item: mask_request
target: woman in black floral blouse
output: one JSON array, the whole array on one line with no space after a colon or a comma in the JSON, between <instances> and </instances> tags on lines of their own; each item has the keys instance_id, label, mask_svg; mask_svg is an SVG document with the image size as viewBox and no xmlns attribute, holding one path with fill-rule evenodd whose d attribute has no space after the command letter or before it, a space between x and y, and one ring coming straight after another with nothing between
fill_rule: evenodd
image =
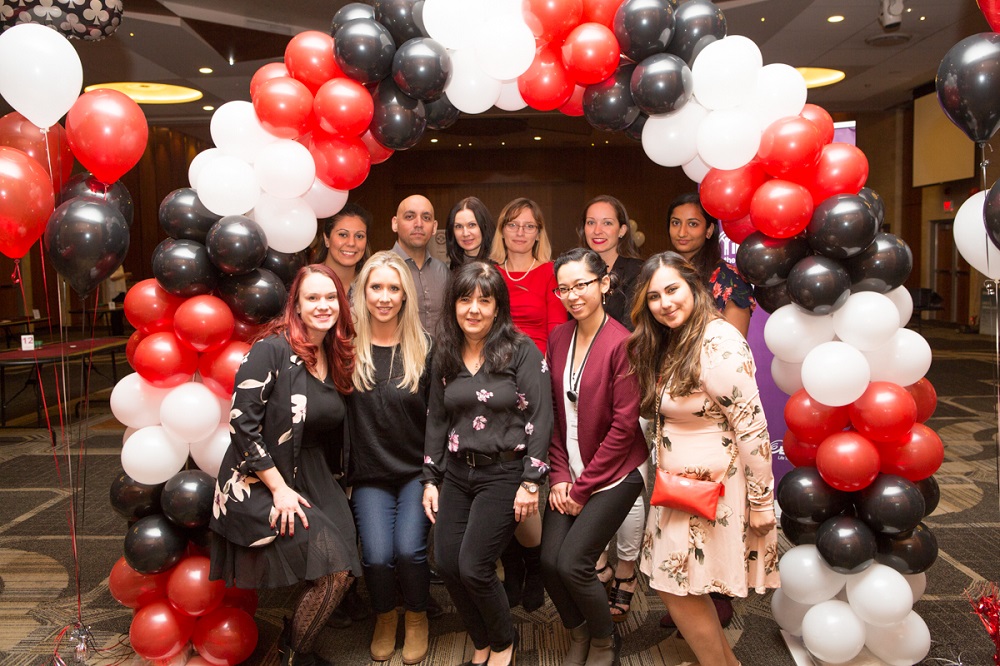
<instances>
[{"instance_id":1,"label":"woman in black floral blouse","mask_svg":"<svg viewBox=\"0 0 1000 666\"><path fill-rule=\"evenodd\" d=\"M425 443L423 507L435 525L435 557L440 573L476 649L469 663L502 666L512 663L515 639L508 601L494 564L511 538L517 523L537 514L539 485L548 473L546 459L553 423L553 406L547 366L537 346L513 326L507 288L495 265L474 261L454 272L446 301L451 313L442 317L435 345Z\"/></svg>"}]
</instances>

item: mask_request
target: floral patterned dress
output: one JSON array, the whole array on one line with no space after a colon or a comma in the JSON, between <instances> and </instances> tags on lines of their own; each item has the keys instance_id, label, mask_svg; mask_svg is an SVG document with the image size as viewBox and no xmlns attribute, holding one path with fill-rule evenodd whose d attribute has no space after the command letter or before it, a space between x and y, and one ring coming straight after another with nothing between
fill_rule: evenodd
<instances>
[{"instance_id":1,"label":"floral patterned dress","mask_svg":"<svg viewBox=\"0 0 1000 666\"><path fill-rule=\"evenodd\" d=\"M751 587L759 593L779 586L777 536L773 529L764 537L757 537L749 528L750 507L765 508L773 505L773 479L767 426L754 377L755 367L749 347L736 329L721 318L708 324L702 346L701 357L702 389L679 398L665 394L659 410L664 419L657 464L666 471L718 482L725 473L735 445L738 451L714 520L663 507L651 506L640 557L640 569L649 576L650 587L676 595L717 593L745 597Z\"/></svg>"}]
</instances>

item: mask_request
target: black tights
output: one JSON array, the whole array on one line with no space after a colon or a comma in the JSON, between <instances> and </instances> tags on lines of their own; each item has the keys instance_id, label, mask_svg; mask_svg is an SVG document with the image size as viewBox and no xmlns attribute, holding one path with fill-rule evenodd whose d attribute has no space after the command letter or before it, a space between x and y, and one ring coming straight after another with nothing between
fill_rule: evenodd
<instances>
[{"instance_id":1,"label":"black tights","mask_svg":"<svg viewBox=\"0 0 1000 666\"><path fill-rule=\"evenodd\" d=\"M314 580L298 599L293 615L291 629L291 644L299 652L310 653L322 628L340 602L352 582L352 577L349 571L340 571Z\"/></svg>"}]
</instances>

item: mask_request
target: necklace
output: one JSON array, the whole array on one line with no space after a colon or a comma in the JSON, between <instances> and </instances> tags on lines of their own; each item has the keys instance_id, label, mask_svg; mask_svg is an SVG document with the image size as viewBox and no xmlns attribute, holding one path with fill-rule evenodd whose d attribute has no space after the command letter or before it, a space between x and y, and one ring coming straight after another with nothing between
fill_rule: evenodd
<instances>
[{"instance_id":1,"label":"necklace","mask_svg":"<svg viewBox=\"0 0 1000 666\"><path fill-rule=\"evenodd\" d=\"M582 376L582 372L593 346L594 342L608 320L608 315L605 313L600 326L594 336L591 340L580 366L575 372L573 369L573 360L575 356L577 334L579 325L577 324L571 345L570 354L570 388L566 393L567 398L573 403L576 403L579 397L578 390Z\"/></svg>"},{"instance_id":2,"label":"necklace","mask_svg":"<svg viewBox=\"0 0 1000 666\"><path fill-rule=\"evenodd\" d=\"M527 271L519 278L513 278L510 274L507 264L507 260L505 260L504 265L504 269L507 274L508 279L513 282L517 282L521 281L526 278L535 265L536 260L533 256L532 262Z\"/></svg>"}]
</instances>

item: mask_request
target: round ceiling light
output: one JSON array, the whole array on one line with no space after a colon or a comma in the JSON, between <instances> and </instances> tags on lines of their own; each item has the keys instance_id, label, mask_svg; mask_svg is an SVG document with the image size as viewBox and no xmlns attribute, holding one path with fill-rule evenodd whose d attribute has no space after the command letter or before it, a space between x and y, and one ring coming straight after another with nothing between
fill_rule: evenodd
<instances>
[{"instance_id":1,"label":"round ceiling light","mask_svg":"<svg viewBox=\"0 0 1000 666\"><path fill-rule=\"evenodd\" d=\"M95 84L84 88L88 92L95 89L113 89L126 95L139 104L179 104L192 102L200 99L204 96L201 91L187 87L168 84L141 82L113 82L109 83Z\"/></svg>"}]
</instances>

